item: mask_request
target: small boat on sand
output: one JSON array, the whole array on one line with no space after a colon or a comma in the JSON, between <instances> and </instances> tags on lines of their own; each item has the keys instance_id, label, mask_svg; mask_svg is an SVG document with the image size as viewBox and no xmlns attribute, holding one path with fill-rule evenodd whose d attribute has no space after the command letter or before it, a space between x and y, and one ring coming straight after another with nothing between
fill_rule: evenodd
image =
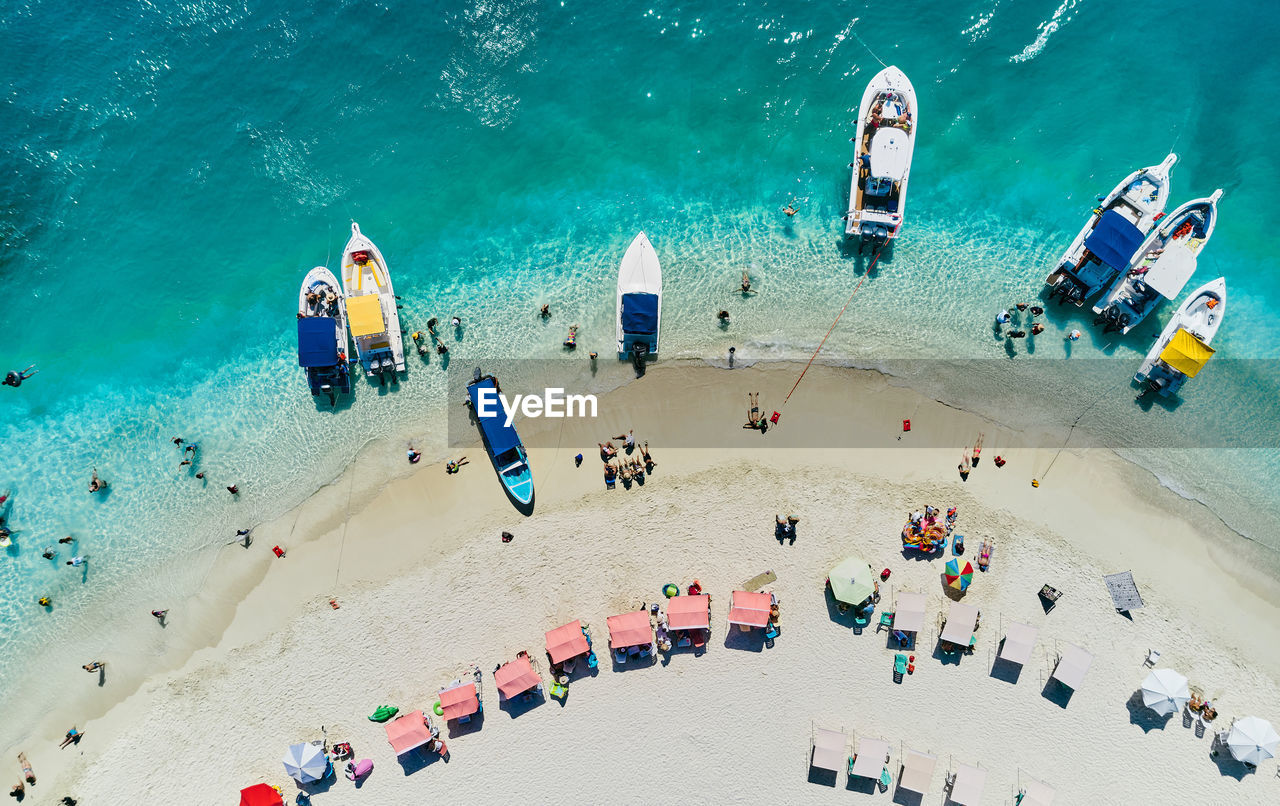
<instances>
[{"instance_id":1,"label":"small boat on sand","mask_svg":"<svg viewBox=\"0 0 1280 806\"><path fill-rule=\"evenodd\" d=\"M662 277L658 258L645 234L641 232L635 237L624 255L619 271L617 286L617 350L620 355L629 355L635 365L638 376L644 374L646 356L658 352L662 297Z\"/></svg>"},{"instance_id":2,"label":"small boat on sand","mask_svg":"<svg viewBox=\"0 0 1280 806\"><path fill-rule=\"evenodd\" d=\"M383 383L389 374L393 383L398 382L397 374L406 370L403 346L403 339L395 296L386 262L377 246L362 234L357 223L353 222L351 237L344 248L342 260L342 280L348 321L357 356L368 377L378 377Z\"/></svg>"},{"instance_id":3,"label":"small boat on sand","mask_svg":"<svg viewBox=\"0 0 1280 806\"><path fill-rule=\"evenodd\" d=\"M1106 295L1093 309L1096 315L1095 324L1104 324L1106 332L1117 331L1126 334L1165 300L1177 298L1195 271L1198 257L1211 237L1215 228L1218 202L1223 192L1219 188L1209 197L1189 201L1164 218L1147 237L1129 263L1127 270L1118 277Z\"/></svg>"},{"instance_id":4,"label":"small boat on sand","mask_svg":"<svg viewBox=\"0 0 1280 806\"><path fill-rule=\"evenodd\" d=\"M1124 268L1164 212L1170 191L1169 172L1177 160L1176 154L1170 153L1159 165L1146 167L1127 176L1105 197L1099 197L1099 205L1063 255L1056 268L1046 279L1050 299L1057 295L1079 307L1103 289Z\"/></svg>"},{"instance_id":5,"label":"small boat on sand","mask_svg":"<svg viewBox=\"0 0 1280 806\"><path fill-rule=\"evenodd\" d=\"M325 267L317 266L307 273L300 288L297 318L299 365L305 370L312 396L328 395L331 405L336 405L336 394L350 394L351 388L347 357L347 328L338 279Z\"/></svg>"},{"instance_id":6,"label":"small boat on sand","mask_svg":"<svg viewBox=\"0 0 1280 806\"><path fill-rule=\"evenodd\" d=\"M1188 378L1194 377L1214 353L1210 344L1221 325L1225 309L1226 287L1225 278L1219 277L1197 289L1184 301L1162 332L1135 375L1133 380L1145 386L1139 398L1153 391L1162 396L1169 396L1177 393Z\"/></svg>"},{"instance_id":7,"label":"small boat on sand","mask_svg":"<svg viewBox=\"0 0 1280 806\"><path fill-rule=\"evenodd\" d=\"M913 86L900 69L891 65L874 76L866 87L860 104L854 142L856 147L845 232L847 237L860 236L863 244L881 245L897 237L902 224L917 123L917 104Z\"/></svg>"},{"instance_id":8,"label":"small boat on sand","mask_svg":"<svg viewBox=\"0 0 1280 806\"><path fill-rule=\"evenodd\" d=\"M505 489L512 500L521 505L528 506L532 504L534 493L533 480L525 449L513 425L506 424L506 413L499 397L501 387L492 375L481 375L477 368L474 379L467 387L468 399L477 420L485 447Z\"/></svg>"}]
</instances>

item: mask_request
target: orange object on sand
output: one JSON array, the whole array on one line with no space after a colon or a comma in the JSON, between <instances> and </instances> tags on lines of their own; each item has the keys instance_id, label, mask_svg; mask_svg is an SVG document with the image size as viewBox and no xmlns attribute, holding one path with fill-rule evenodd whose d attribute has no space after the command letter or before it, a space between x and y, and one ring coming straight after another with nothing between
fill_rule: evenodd
<instances>
[{"instance_id":1,"label":"orange object on sand","mask_svg":"<svg viewBox=\"0 0 1280 806\"><path fill-rule=\"evenodd\" d=\"M329 603L334 610L340 609L340 605L337 603L336 599L330 598Z\"/></svg>"}]
</instances>

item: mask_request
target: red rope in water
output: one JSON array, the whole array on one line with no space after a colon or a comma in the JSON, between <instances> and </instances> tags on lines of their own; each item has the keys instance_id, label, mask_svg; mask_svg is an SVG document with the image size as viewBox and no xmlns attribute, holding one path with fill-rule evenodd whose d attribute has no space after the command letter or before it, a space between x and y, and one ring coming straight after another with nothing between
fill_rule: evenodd
<instances>
[{"instance_id":1,"label":"red rope in water","mask_svg":"<svg viewBox=\"0 0 1280 806\"><path fill-rule=\"evenodd\" d=\"M831 326L813 354L785 399L780 409L784 407L821 351L827 340L839 322L866 278L874 267L884 247L883 244L876 252L866 271L855 287Z\"/></svg>"}]
</instances>

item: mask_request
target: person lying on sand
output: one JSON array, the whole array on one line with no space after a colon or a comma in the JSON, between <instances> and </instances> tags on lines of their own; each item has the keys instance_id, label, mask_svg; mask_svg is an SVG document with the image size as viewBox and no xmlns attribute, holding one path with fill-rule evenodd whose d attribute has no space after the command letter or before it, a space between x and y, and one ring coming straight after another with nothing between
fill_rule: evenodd
<instances>
[{"instance_id":1,"label":"person lying on sand","mask_svg":"<svg viewBox=\"0 0 1280 806\"><path fill-rule=\"evenodd\" d=\"M607 462L618 453L611 441L604 443L598 443L603 461Z\"/></svg>"},{"instance_id":2,"label":"person lying on sand","mask_svg":"<svg viewBox=\"0 0 1280 806\"><path fill-rule=\"evenodd\" d=\"M606 463L604 466L604 477L605 481L611 483L615 481L617 473L616 469L612 464Z\"/></svg>"},{"instance_id":3,"label":"person lying on sand","mask_svg":"<svg viewBox=\"0 0 1280 806\"><path fill-rule=\"evenodd\" d=\"M464 455L459 460L451 461L446 464L446 470L447 474L455 474L459 472L461 466L469 463Z\"/></svg>"},{"instance_id":4,"label":"person lying on sand","mask_svg":"<svg viewBox=\"0 0 1280 806\"><path fill-rule=\"evenodd\" d=\"M615 436L614 439L619 439L624 441L624 448L629 452L634 448L635 442L633 430L629 430L627 434Z\"/></svg>"},{"instance_id":5,"label":"person lying on sand","mask_svg":"<svg viewBox=\"0 0 1280 806\"><path fill-rule=\"evenodd\" d=\"M648 442L646 440L641 449L641 454L646 467L646 471L651 473L653 468L656 464L652 459L647 448Z\"/></svg>"},{"instance_id":6,"label":"person lying on sand","mask_svg":"<svg viewBox=\"0 0 1280 806\"><path fill-rule=\"evenodd\" d=\"M748 393L748 401L749 405L747 423L742 427L748 429L758 429L760 419L758 403L758 392Z\"/></svg>"}]
</instances>

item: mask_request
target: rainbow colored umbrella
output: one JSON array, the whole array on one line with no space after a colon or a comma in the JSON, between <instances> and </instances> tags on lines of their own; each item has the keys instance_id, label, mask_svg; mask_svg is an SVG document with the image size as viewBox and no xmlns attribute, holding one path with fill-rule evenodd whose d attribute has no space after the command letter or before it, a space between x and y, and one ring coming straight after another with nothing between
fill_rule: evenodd
<instances>
[{"instance_id":1,"label":"rainbow colored umbrella","mask_svg":"<svg viewBox=\"0 0 1280 806\"><path fill-rule=\"evenodd\" d=\"M971 563L966 560L961 568L959 559L953 558L946 563L944 571L944 579L947 586L958 590L963 591L971 584L973 575L973 568Z\"/></svg>"}]
</instances>

